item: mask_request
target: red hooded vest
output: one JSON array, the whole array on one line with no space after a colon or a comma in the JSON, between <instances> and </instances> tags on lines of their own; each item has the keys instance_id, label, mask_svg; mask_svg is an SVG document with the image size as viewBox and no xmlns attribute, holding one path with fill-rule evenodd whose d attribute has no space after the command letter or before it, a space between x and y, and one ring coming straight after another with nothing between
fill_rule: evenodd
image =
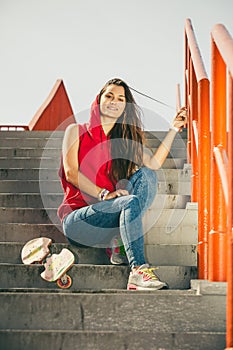
<instances>
[{"instance_id":1,"label":"red hooded vest","mask_svg":"<svg viewBox=\"0 0 233 350\"><path fill-rule=\"evenodd\" d=\"M105 134L101 124L99 107L98 102L98 96L97 96L91 107L91 115L89 124L79 125L79 148L78 155L79 171L83 174L99 187L108 189L111 192L115 190L115 183L110 179L111 159L111 143L109 139ZM61 165L59 170L59 174L64 192L64 199L58 209L58 215L61 221L63 221L64 217L74 210L97 202L97 199L83 192L78 188L73 185L66 180L62 159L61 160Z\"/></svg>"}]
</instances>

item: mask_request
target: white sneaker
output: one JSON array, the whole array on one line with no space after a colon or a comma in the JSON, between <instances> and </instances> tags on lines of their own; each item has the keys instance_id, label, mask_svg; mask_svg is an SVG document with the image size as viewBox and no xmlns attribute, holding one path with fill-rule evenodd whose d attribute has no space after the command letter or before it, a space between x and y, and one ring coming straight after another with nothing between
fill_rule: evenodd
<instances>
[{"instance_id":1,"label":"white sneaker","mask_svg":"<svg viewBox=\"0 0 233 350\"><path fill-rule=\"evenodd\" d=\"M128 281L127 290L158 290L164 288L168 288L167 284L164 282L160 281L158 277L153 270L157 269L155 267L151 267L147 264L145 264L141 266L135 271L130 273Z\"/></svg>"}]
</instances>

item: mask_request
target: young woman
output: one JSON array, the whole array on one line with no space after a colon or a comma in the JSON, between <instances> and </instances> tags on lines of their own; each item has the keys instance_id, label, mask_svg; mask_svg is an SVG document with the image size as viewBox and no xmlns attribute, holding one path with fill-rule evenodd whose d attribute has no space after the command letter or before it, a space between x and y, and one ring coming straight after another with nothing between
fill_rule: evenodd
<instances>
[{"instance_id":1,"label":"young woman","mask_svg":"<svg viewBox=\"0 0 233 350\"><path fill-rule=\"evenodd\" d=\"M144 240L142 222L143 215L153 201L156 194L157 180L155 171L161 167L169 152L177 131L186 124L186 112L184 108L178 112L167 135L154 155L149 153L144 146L144 134L142 128L139 109L127 84L120 79L112 79L106 83L92 104L90 122L83 125L73 124L67 127L63 142L61 167L59 173L64 191L64 199L58 210L58 214L63 224L64 233L71 243L87 246L108 247L112 244L112 251L111 262L117 264L125 263L126 257L131 269L127 288L137 290L159 289L166 287L166 283L159 280L154 271L146 262L144 254Z\"/></svg>"}]
</instances>

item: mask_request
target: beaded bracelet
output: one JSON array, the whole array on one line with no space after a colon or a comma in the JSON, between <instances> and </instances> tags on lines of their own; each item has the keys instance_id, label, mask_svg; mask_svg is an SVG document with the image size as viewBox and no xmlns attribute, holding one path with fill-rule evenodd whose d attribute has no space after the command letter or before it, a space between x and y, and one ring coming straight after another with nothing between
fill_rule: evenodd
<instances>
[{"instance_id":1,"label":"beaded bracelet","mask_svg":"<svg viewBox=\"0 0 233 350\"><path fill-rule=\"evenodd\" d=\"M106 197L110 192L111 191L107 191L109 190L103 188L103 190L102 188L98 194L98 200L100 201L104 201Z\"/></svg>"},{"instance_id":2,"label":"beaded bracelet","mask_svg":"<svg viewBox=\"0 0 233 350\"><path fill-rule=\"evenodd\" d=\"M174 126L170 126L170 130L173 130L177 132L179 131L179 128L178 128Z\"/></svg>"}]
</instances>

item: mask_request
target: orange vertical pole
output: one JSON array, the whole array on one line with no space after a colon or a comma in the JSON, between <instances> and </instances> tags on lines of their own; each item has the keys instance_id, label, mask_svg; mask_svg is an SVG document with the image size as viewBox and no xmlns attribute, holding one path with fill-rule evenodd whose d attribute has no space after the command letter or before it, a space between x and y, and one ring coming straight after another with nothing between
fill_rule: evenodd
<instances>
[{"instance_id":1,"label":"orange vertical pole","mask_svg":"<svg viewBox=\"0 0 233 350\"><path fill-rule=\"evenodd\" d=\"M209 80L205 78L199 82L198 97L198 104L199 136L198 173L199 174L198 181L199 192L198 195L198 246L197 250L198 266L198 279L208 279L208 236L210 229L210 155L210 116L209 99L210 101L209 92Z\"/></svg>"},{"instance_id":2,"label":"orange vertical pole","mask_svg":"<svg viewBox=\"0 0 233 350\"><path fill-rule=\"evenodd\" d=\"M229 183L228 192L228 208L227 212L228 216L228 248L227 271L227 306L226 338L226 344L228 349L233 348L233 234L232 230L233 224L233 78L229 73L228 90L228 119L229 123L228 144L228 185Z\"/></svg>"},{"instance_id":3,"label":"orange vertical pole","mask_svg":"<svg viewBox=\"0 0 233 350\"><path fill-rule=\"evenodd\" d=\"M226 69L225 64L214 41L212 40L212 127L211 150L211 203L210 230L208 242L208 279L211 281L226 281L227 243L227 237L226 233L227 229L226 224L226 207L220 178L213 154L213 147L220 145L226 150Z\"/></svg>"},{"instance_id":4,"label":"orange vertical pole","mask_svg":"<svg viewBox=\"0 0 233 350\"><path fill-rule=\"evenodd\" d=\"M189 104L190 104L189 98L190 92L190 69L189 67L191 54L190 53L189 45L188 44L188 40L186 32L185 33L185 75L184 79L185 83L185 105L188 111L188 115L187 128L187 162L190 163L191 152L191 148L190 121L190 108Z\"/></svg>"},{"instance_id":5,"label":"orange vertical pole","mask_svg":"<svg viewBox=\"0 0 233 350\"><path fill-rule=\"evenodd\" d=\"M209 108L209 81L193 30L191 20L187 18L185 26L185 51L186 55L185 59L186 83L186 100L189 113L188 134L188 155L190 155L192 166L192 201L198 201L198 244L197 248L198 270L198 278L203 279L208 279L208 237L210 229L210 176L209 172L210 168L210 131ZM198 138L198 150L191 140L194 140L193 125L197 126Z\"/></svg>"},{"instance_id":6,"label":"orange vertical pole","mask_svg":"<svg viewBox=\"0 0 233 350\"><path fill-rule=\"evenodd\" d=\"M181 101L180 88L180 84L177 84L176 89L176 111L179 111L181 107Z\"/></svg>"},{"instance_id":7,"label":"orange vertical pole","mask_svg":"<svg viewBox=\"0 0 233 350\"><path fill-rule=\"evenodd\" d=\"M197 150L197 146L195 141L195 137L194 133L193 124L194 120L196 123L197 119L197 97L198 99L197 92L197 82L192 60L190 59L190 79L191 107L190 105L191 113L190 129L191 137L191 153L192 175L192 185L191 198L192 202L197 202L198 198L198 167Z\"/></svg>"}]
</instances>

